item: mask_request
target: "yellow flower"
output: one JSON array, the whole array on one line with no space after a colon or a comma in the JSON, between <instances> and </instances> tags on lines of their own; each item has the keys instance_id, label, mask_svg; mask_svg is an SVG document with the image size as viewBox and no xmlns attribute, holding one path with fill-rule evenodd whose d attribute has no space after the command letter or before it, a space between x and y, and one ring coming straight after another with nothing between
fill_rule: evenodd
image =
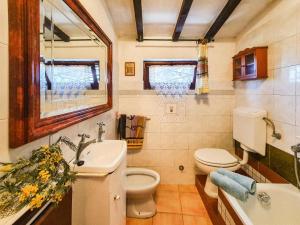
<instances>
[{"instance_id":1,"label":"yellow flower","mask_svg":"<svg viewBox=\"0 0 300 225\"><path fill-rule=\"evenodd\" d=\"M35 194L38 190L38 189L37 185L26 184L28 185L25 186L21 189L22 193L26 199L28 197L32 194Z\"/></svg>"},{"instance_id":2,"label":"yellow flower","mask_svg":"<svg viewBox=\"0 0 300 225\"><path fill-rule=\"evenodd\" d=\"M46 160L42 160L40 163L40 165L43 165L47 163L47 161Z\"/></svg>"},{"instance_id":3,"label":"yellow flower","mask_svg":"<svg viewBox=\"0 0 300 225\"><path fill-rule=\"evenodd\" d=\"M57 163L61 161L63 158L61 154L56 152L54 154L53 152L51 158L53 162Z\"/></svg>"},{"instance_id":4,"label":"yellow flower","mask_svg":"<svg viewBox=\"0 0 300 225\"><path fill-rule=\"evenodd\" d=\"M7 172L11 171L12 167L13 169L12 164L8 164L0 167L0 172Z\"/></svg>"},{"instance_id":5,"label":"yellow flower","mask_svg":"<svg viewBox=\"0 0 300 225\"><path fill-rule=\"evenodd\" d=\"M20 194L18 199L20 203L24 202L26 200L26 196L24 194Z\"/></svg>"},{"instance_id":6,"label":"yellow flower","mask_svg":"<svg viewBox=\"0 0 300 225\"><path fill-rule=\"evenodd\" d=\"M63 197L62 193L55 193L53 200L58 203L59 202L61 201Z\"/></svg>"},{"instance_id":7,"label":"yellow flower","mask_svg":"<svg viewBox=\"0 0 300 225\"><path fill-rule=\"evenodd\" d=\"M41 207L41 206L44 201L44 196L40 194L37 194L31 201L29 204L31 208L37 208Z\"/></svg>"},{"instance_id":8,"label":"yellow flower","mask_svg":"<svg viewBox=\"0 0 300 225\"><path fill-rule=\"evenodd\" d=\"M50 176L49 172L46 170L42 170L39 172L39 176L42 181L47 182L49 180Z\"/></svg>"},{"instance_id":9,"label":"yellow flower","mask_svg":"<svg viewBox=\"0 0 300 225\"><path fill-rule=\"evenodd\" d=\"M49 149L49 145L42 145L41 148L45 150L48 150Z\"/></svg>"}]
</instances>

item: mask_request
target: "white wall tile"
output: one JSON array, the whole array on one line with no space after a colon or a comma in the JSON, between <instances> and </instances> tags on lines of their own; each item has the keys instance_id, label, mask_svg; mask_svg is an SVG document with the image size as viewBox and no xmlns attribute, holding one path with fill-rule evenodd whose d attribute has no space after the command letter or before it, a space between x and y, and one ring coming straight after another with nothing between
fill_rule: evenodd
<instances>
[{"instance_id":1,"label":"white wall tile","mask_svg":"<svg viewBox=\"0 0 300 225\"><path fill-rule=\"evenodd\" d=\"M296 144L296 126L285 123L279 122L275 122L276 132L279 132L282 136L283 137L279 140L271 136L271 132L270 128L267 129L269 129L267 138L267 142L272 145L278 148L291 154L292 153L290 149L291 146L295 144Z\"/></svg>"},{"instance_id":2,"label":"white wall tile","mask_svg":"<svg viewBox=\"0 0 300 225\"><path fill-rule=\"evenodd\" d=\"M201 117L202 121L203 119L203 126L202 130L205 132L218 132L222 133L223 132L227 132L232 130L232 123L231 116L213 116L206 115Z\"/></svg>"},{"instance_id":3,"label":"white wall tile","mask_svg":"<svg viewBox=\"0 0 300 225\"><path fill-rule=\"evenodd\" d=\"M0 36L0 41L3 45L4 44L8 45L8 4L8 0L0 0L0 25L1 29Z\"/></svg>"},{"instance_id":4,"label":"white wall tile","mask_svg":"<svg viewBox=\"0 0 300 225\"><path fill-rule=\"evenodd\" d=\"M7 152L8 140L8 121L7 119L5 120L0 120L0 137L1 143L0 148L1 162L10 162L10 156L8 150Z\"/></svg>"},{"instance_id":5,"label":"white wall tile","mask_svg":"<svg viewBox=\"0 0 300 225\"><path fill-rule=\"evenodd\" d=\"M132 153L131 154L132 159L132 164L135 166L141 166L139 167L148 166L157 166L161 167L166 166L174 166L174 156L173 151L168 150L142 150L144 151L140 151Z\"/></svg>"},{"instance_id":6,"label":"white wall tile","mask_svg":"<svg viewBox=\"0 0 300 225\"><path fill-rule=\"evenodd\" d=\"M296 95L300 95L300 65L297 65L296 68ZM300 54L299 57L300 59Z\"/></svg>"},{"instance_id":7,"label":"white wall tile","mask_svg":"<svg viewBox=\"0 0 300 225\"><path fill-rule=\"evenodd\" d=\"M274 94L277 95L295 95L296 85L296 66L289 66L291 67L287 67L276 69L274 72Z\"/></svg>"},{"instance_id":8,"label":"white wall tile","mask_svg":"<svg viewBox=\"0 0 300 225\"><path fill-rule=\"evenodd\" d=\"M185 150L183 149L188 149L188 134L182 133L183 134L169 133L163 133L159 136L161 136L161 149L180 149Z\"/></svg>"},{"instance_id":9,"label":"white wall tile","mask_svg":"<svg viewBox=\"0 0 300 225\"><path fill-rule=\"evenodd\" d=\"M161 137L160 133L146 133L145 136L144 140L143 149L160 149L161 143Z\"/></svg>"},{"instance_id":10,"label":"white wall tile","mask_svg":"<svg viewBox=\"0 0 300 225\"><path fill-rule=\"evenodd\" d=\"M9 84L8 83L8 47L5 45L0 43L0 80L1 78L0 87L0 100L1 104L0 111L0 119L8 119L8 100L9 96L8 89Z\"/></svg>"},{"instance_id":11,"label":"white wall tile","mask_svg":"<svg viewBox=\"0 0 300 225\"><path fill-rule=\"evenodd\" d=\"M300 96L296 96L296 125L299 126L300 126Z\"/></svg>"},{"instance_id":12,"label":"white wall tile","mask_svg":"<svg viewBox=\"0 0 300 225\"><path fill-rule=\"evenodd\" d=\"M273 119L277 120L278 121L290 124L295 125L296 121L296 113L295 115L296 109L295 96L288 96L274 95L273 111L272 113Z\"/></svg>"}]
</instances>

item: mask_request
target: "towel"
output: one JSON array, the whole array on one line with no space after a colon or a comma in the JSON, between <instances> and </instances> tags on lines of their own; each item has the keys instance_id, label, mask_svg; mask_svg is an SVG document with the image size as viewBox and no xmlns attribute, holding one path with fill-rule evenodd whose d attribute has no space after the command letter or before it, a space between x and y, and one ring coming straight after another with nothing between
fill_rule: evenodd
<instances>
[{"instance_id":1,"label":"towel","mask_svg":"<svg viewBox=\"0 0 300 225\"><path fill-rule=\"evenodd\" d=\"M119 137L121 140L126 138L126 116L125 114L121 114L119 120L118 127L117 131L118 130Z\"/></svg>"},{"instance_id":2,"label":"towel","mask_svg":"<svg viewBox=\"0 0 300 225\"><path fill-rule=\"evenodd\" d=\"M255 194L256 190L256 181L253 179L233 172L225 169L224 168L220 168L215 172L219 172L218 173L228 177L237 182L248 190L251 195Z\"/></svg>"},{"instance_id":3,"label":"towel","mask_svg":"<svg viewBox=\"0 0 300 225\"><path fill-rule=\"evenodd\" d=\"M249 191L244 187L237 182L230 178L217 172L211 172L210 174L210 178L213 183L218 186L231 195L238 199L242 201L246 201L248 199L248 195Z\"/></svg>"},{"instance_id":4,"label":"towel","mask_svg":"<svg viewBox=\"0 0 300 225\"><path fill-rule=\"evenodd\" d=\"M132 115L128 116L124 114L121 114L118 125L118 131L120 139L143 139L144 137L144 130L146 122L146 118L143 116Z\"/></svg>"}]
</instances>

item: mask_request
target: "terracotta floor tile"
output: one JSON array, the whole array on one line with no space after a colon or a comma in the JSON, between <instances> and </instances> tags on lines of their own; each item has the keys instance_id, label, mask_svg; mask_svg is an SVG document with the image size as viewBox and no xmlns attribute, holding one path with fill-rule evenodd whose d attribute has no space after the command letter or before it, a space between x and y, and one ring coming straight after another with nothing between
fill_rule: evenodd
<instances>
[{"instance_id":1,"label":"terracotta floor tile","mask_svg":"<svg viewBox=\"0 0 300 225\"><path fill-rule=\"evenodd\" d=\"M126 225L152 225L153 221L153 219L152 218L146 219L141 219L131 218L127 218L126 221Z\"/></svg>"},{"instance_id":2,"label":"terracotta floor tile","mask_svg":"<svg viewBox=\"0 0 300 225\"><path fill-rule=\"evenodd\" d=\"M157 191L173 191L178 192L178 185L174 184L160 184L157 189Z\"/></svg>"},{"instance_id":3,"label":"terracotta floor tile","mask_svg":"<svg viewBox=\"0 0 300 225\"><path fill-rule=\"evenodd\" d=\"M153 219L153 225L183 225L183 221L182 216L181 214L161 213L157 213Z\"/></svg>"},{"instance_id":4,"label":"terracotta floor tile","mask_svg":"<svg viewBox=\"0 0 300 225\"><path fill-rule=\"evenodd\" d=\"M178 192L164 191L160 191L156 193L156 198L155 196L157 206L157 210L158 212L175 213L181 213L181 206Z\"/></svg>"},{"instance_id":5,"label":"terracotta floor tile","mask_svg":"<svg viewBox=\"0 0 300 225\"><path fill-rule=\"evenodd\" d=\"M180 198L182 210L182 213L188 215L196 215L204 217L208 215L204 205L198 193L180 193Z\"/></svg>"},{"instance_id":6,"label":"terracotta floor tile","mask_svg":"<svg viewBox=\"0 0 300 225\"><path fill-rule=\"evenodd\" d=\"M195 216L183 215L183 217L184 225L212 225L212 223L209 217L208 216L206 217Z\"/></svg>"},{"instance_id":7,"label":"terracotta floor tile","mask_svg":"<svg viewBox=\"0 0 300 225\"><path fill-rule=\"evenodd\" d=\"M188 193L198 193L198 191L195 185L178 185L179 191L179 192Z\"/></svg>"}]
</instances>

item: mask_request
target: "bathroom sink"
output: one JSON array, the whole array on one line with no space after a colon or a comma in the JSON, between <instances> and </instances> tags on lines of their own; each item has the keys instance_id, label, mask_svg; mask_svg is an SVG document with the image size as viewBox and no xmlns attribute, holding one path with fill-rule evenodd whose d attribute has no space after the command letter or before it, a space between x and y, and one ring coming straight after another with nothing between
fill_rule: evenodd
<instances>
[{"instance_id":1,"label":"bathroom sink","mask_svg":"<svg viewBox=\"0 0 300 225\"><path fill-rule=\"evenodd\" d=\"M112 172L116 170L126 155L127 147L127 142L120 140L104 140L106 141L94 143L90 145L81 153L80 160L84 160L84 164L81 166L74 165L74 160L70 161L70 166L73 168L75 172L81 173L85 173L102 174L104 175Z\"/></svg>"}]
</instances>

